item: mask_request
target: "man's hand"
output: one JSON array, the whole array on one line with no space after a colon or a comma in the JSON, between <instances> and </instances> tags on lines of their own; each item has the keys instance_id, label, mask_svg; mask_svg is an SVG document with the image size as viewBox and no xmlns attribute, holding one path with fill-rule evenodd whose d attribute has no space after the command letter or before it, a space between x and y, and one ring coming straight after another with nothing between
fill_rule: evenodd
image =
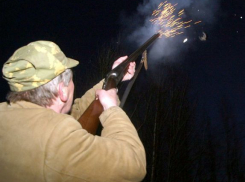
<instances>
[{"instance_id":1,"label":"man's hand","mask_svg":"<svg viewBox=\"0 0 245 182\"><path fill-rule=\"evenodd\" d=\"M136 64L135 62L130 62L129 67L127 72L124 76L122 80L123 81L129 80L134 76ZM129 57L127 56L123 56L125 57L121 57L115 61L112 67L112 69L113 69L118 66L118 65L124 61Z\"/></svg>"},{"instance_id":2,"label":"man's hand","mask_svg":"<svg viewBox=\"0 0 245 182\"><path fill-rule=\"evenodd\" d=\"M117 89L111 89L106 91L106 90L101 89L96 91L96 99L99 99L105 111L106 110L110 108L110 107L117 106L119 105L118 100Z\"/></svg>"}]
</instances>

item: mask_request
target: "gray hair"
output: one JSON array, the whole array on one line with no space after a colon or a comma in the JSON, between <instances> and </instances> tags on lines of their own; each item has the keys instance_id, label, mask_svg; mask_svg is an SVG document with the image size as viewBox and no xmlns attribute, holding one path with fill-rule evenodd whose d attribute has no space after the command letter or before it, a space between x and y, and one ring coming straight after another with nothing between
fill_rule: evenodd
<instances>
[{"instance_id":1,"label":"gray hair","mask_svg":"<svg viewBox=\"0 0 245 182\"><path fill-rule=\"evenodd\" d=\"M63 73L56 77L54 79L47 83L41 86L34 89L29 90L21 92L17 92L11 91L9 92L6 98L9 102L14 102L12 103L19 101L26 101L31 102L44 107L49 106L51 106L53 103L53 99L55 99L58 95L58 91L57 87L59 83L63 82L65 86L69 86L68 85L72 78L72 73L71 69L66 69Z\"/></svg>"}]
</instances>

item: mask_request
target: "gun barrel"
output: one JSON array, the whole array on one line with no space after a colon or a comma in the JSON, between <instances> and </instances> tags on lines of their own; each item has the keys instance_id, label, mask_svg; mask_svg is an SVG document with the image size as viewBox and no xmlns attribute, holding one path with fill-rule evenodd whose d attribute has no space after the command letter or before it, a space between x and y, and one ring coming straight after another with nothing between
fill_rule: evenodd
<instances>
[{"instance_id":1,"label":"gun barrel","mask_svg":"<svg viewBox=\"0 0 245 182\"><path fill-rule=\"evenodd\" d=\"M160 35L160 33L156 33L158 34L155 34L151 37L142 45L135 51L123 62L115 68L109 72L106 76L105 81L102 88L106 90L110 89L108 85L107 86L108 79L112 77L113 79L116 83L116 85L120 82L124 75L127 71L129 63L135 61L139 55L143 53L145 49L146 50Z\"/></svg>"}]
</instances>

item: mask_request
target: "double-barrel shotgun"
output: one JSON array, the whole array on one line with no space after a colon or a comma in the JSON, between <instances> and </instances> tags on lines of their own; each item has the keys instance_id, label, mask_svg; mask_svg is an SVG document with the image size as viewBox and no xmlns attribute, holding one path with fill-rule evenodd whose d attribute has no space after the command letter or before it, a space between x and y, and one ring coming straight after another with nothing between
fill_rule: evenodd
<instances>
[{"instance_id":1,"label":"double-barrel shotgun","mask_svg":"<svg viewBox=\"0 0 245 182\"><path fill-rule=\"evenodd\" d=\"M158 34L155 34L151 37L141 46L134 52L124 61L116 67L109 72L105 77L102 89L107 90L114 88L117 88L117 86L127 72L130 62L134 62L138 57L141 54L160 36L160 33L156 33ZM103 107L100 102L99 99L95 99L84 112L80 117L78 120L82 127L90 133L95 135L99 125L99 117L103 111Z\"/></svg>"}]
</instances>

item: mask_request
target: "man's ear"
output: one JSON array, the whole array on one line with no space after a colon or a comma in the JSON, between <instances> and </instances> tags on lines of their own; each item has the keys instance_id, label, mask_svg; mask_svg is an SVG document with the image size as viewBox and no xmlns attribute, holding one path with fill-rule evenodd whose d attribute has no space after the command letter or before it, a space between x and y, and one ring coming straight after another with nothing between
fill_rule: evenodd
<instances>
[{"instance_id":1,"label":"man's ear","mask_svg":"<svg viewBox=\"0 0 245 182\"><path fill-rule=\"evenodd\" d=\"M60 83L59 84L58 89L58 93L61 100L61 101L66 102L68 98L68 87L63 84L65 83L62 82Z\"/></svg>"}]
</instances>

